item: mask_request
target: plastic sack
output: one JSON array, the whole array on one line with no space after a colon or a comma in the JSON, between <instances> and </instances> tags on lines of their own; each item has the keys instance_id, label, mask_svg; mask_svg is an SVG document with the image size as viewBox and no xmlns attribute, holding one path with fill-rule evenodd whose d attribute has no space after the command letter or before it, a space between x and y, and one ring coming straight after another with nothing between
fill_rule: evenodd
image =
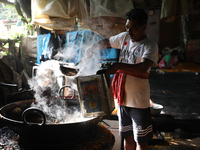
<instances>
[{"instance_id":1,"label":"plastic sack","mask_svg":"<svg viewBox=\"0 0 200 150\"><path fill-rule=\"evenodd\" d=\"M178 63L178 57L177 56L168 54L169 55L165 55L161 60L159 63L159 68L170 68Z\"/></svg>"}]
</instances>

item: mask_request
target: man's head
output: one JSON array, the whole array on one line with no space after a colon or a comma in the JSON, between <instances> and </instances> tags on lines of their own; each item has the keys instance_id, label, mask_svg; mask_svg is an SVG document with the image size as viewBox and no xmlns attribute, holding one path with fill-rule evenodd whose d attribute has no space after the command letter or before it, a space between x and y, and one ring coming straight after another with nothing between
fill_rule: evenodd
<instances>
[{"instance_id":1,"label":"man's head","mask_svg":"<svg viewBox=\"0 0 200 150\"><path fill-rule=\"evenodd\" d=\"M147 13L142 9L138 8L137 8L130 10L126 15L127 22L126 23L126 27L127 33L128 31L130 36L132 40L133 41L139 41L141 40L146 36L145 31L147 23L148 17Z\"/></svg>"}]
</instances>

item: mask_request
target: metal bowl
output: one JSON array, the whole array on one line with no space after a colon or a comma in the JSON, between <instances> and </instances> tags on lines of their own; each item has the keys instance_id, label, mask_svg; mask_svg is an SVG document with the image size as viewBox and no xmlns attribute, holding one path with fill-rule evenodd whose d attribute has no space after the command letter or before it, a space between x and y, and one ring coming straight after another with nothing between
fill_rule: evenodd
<instances>
[{"instance_id":1,"label":"metal bowl","mask_svg":"<svg viewBox=\"0 0 200 150\"><path fill-rule=\"evenodd\" d=\"M155 103L152 103L152 106L150 107L151 113L152 116L156 116L160 114L163 108L163 105Z\"/></svg>"}]
</instances>

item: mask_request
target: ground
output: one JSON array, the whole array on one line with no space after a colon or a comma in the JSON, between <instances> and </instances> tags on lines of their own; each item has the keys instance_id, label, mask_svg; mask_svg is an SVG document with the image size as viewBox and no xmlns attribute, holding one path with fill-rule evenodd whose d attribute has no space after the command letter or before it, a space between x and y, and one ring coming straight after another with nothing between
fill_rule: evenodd
<instances>
[{"instance_id":1,"label":"ground","mask_svg":"<svg viewBox=\"0 0 200 150\"><path fill-rule=\"evenodd\" d=\"M168 115L172 117L165 120L164 119L160 121L160 126L164 126L167 124L168 131L162 131L163 127L157 127L162 130L154 136L154 143L153 141L150 147L153 150L200 150L200 131L199 127L200 117L200 74L197 72L159 72L153 71L150 77L151 93L151 98L153 102L161 104L164 106L163 111L160 113L164 115L162 116Z\"/></svg>"}]
</instances>

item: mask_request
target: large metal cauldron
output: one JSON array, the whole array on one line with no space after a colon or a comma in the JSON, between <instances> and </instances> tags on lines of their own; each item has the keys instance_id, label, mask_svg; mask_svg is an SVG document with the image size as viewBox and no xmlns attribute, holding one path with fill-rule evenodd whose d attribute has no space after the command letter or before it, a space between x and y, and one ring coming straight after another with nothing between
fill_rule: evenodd
<instances>
[{"instance_id":1,"label":"large metal cauldron","mask_svg":"<svg viewBox=\"0 0 200 150\"><path fill-rule=\"evenodd\" d=\"M59 124L42 124L44 125L36 124L28 124L22 121L22 113L29 108L34 101L34 99L30 99L32 100L28 100L20 101L8 104L4 106L0 109L0 120L4 125L8 126L20 135L20 138L26 141L30 141L45 144L51 143L56 143L56 144L60 143L73 141L77 141L90 137L95 134L95 132L97 125L101 119L100 117L95 117L90 119L86 121L73 123Z\"/></svg>"}]
</instances>

